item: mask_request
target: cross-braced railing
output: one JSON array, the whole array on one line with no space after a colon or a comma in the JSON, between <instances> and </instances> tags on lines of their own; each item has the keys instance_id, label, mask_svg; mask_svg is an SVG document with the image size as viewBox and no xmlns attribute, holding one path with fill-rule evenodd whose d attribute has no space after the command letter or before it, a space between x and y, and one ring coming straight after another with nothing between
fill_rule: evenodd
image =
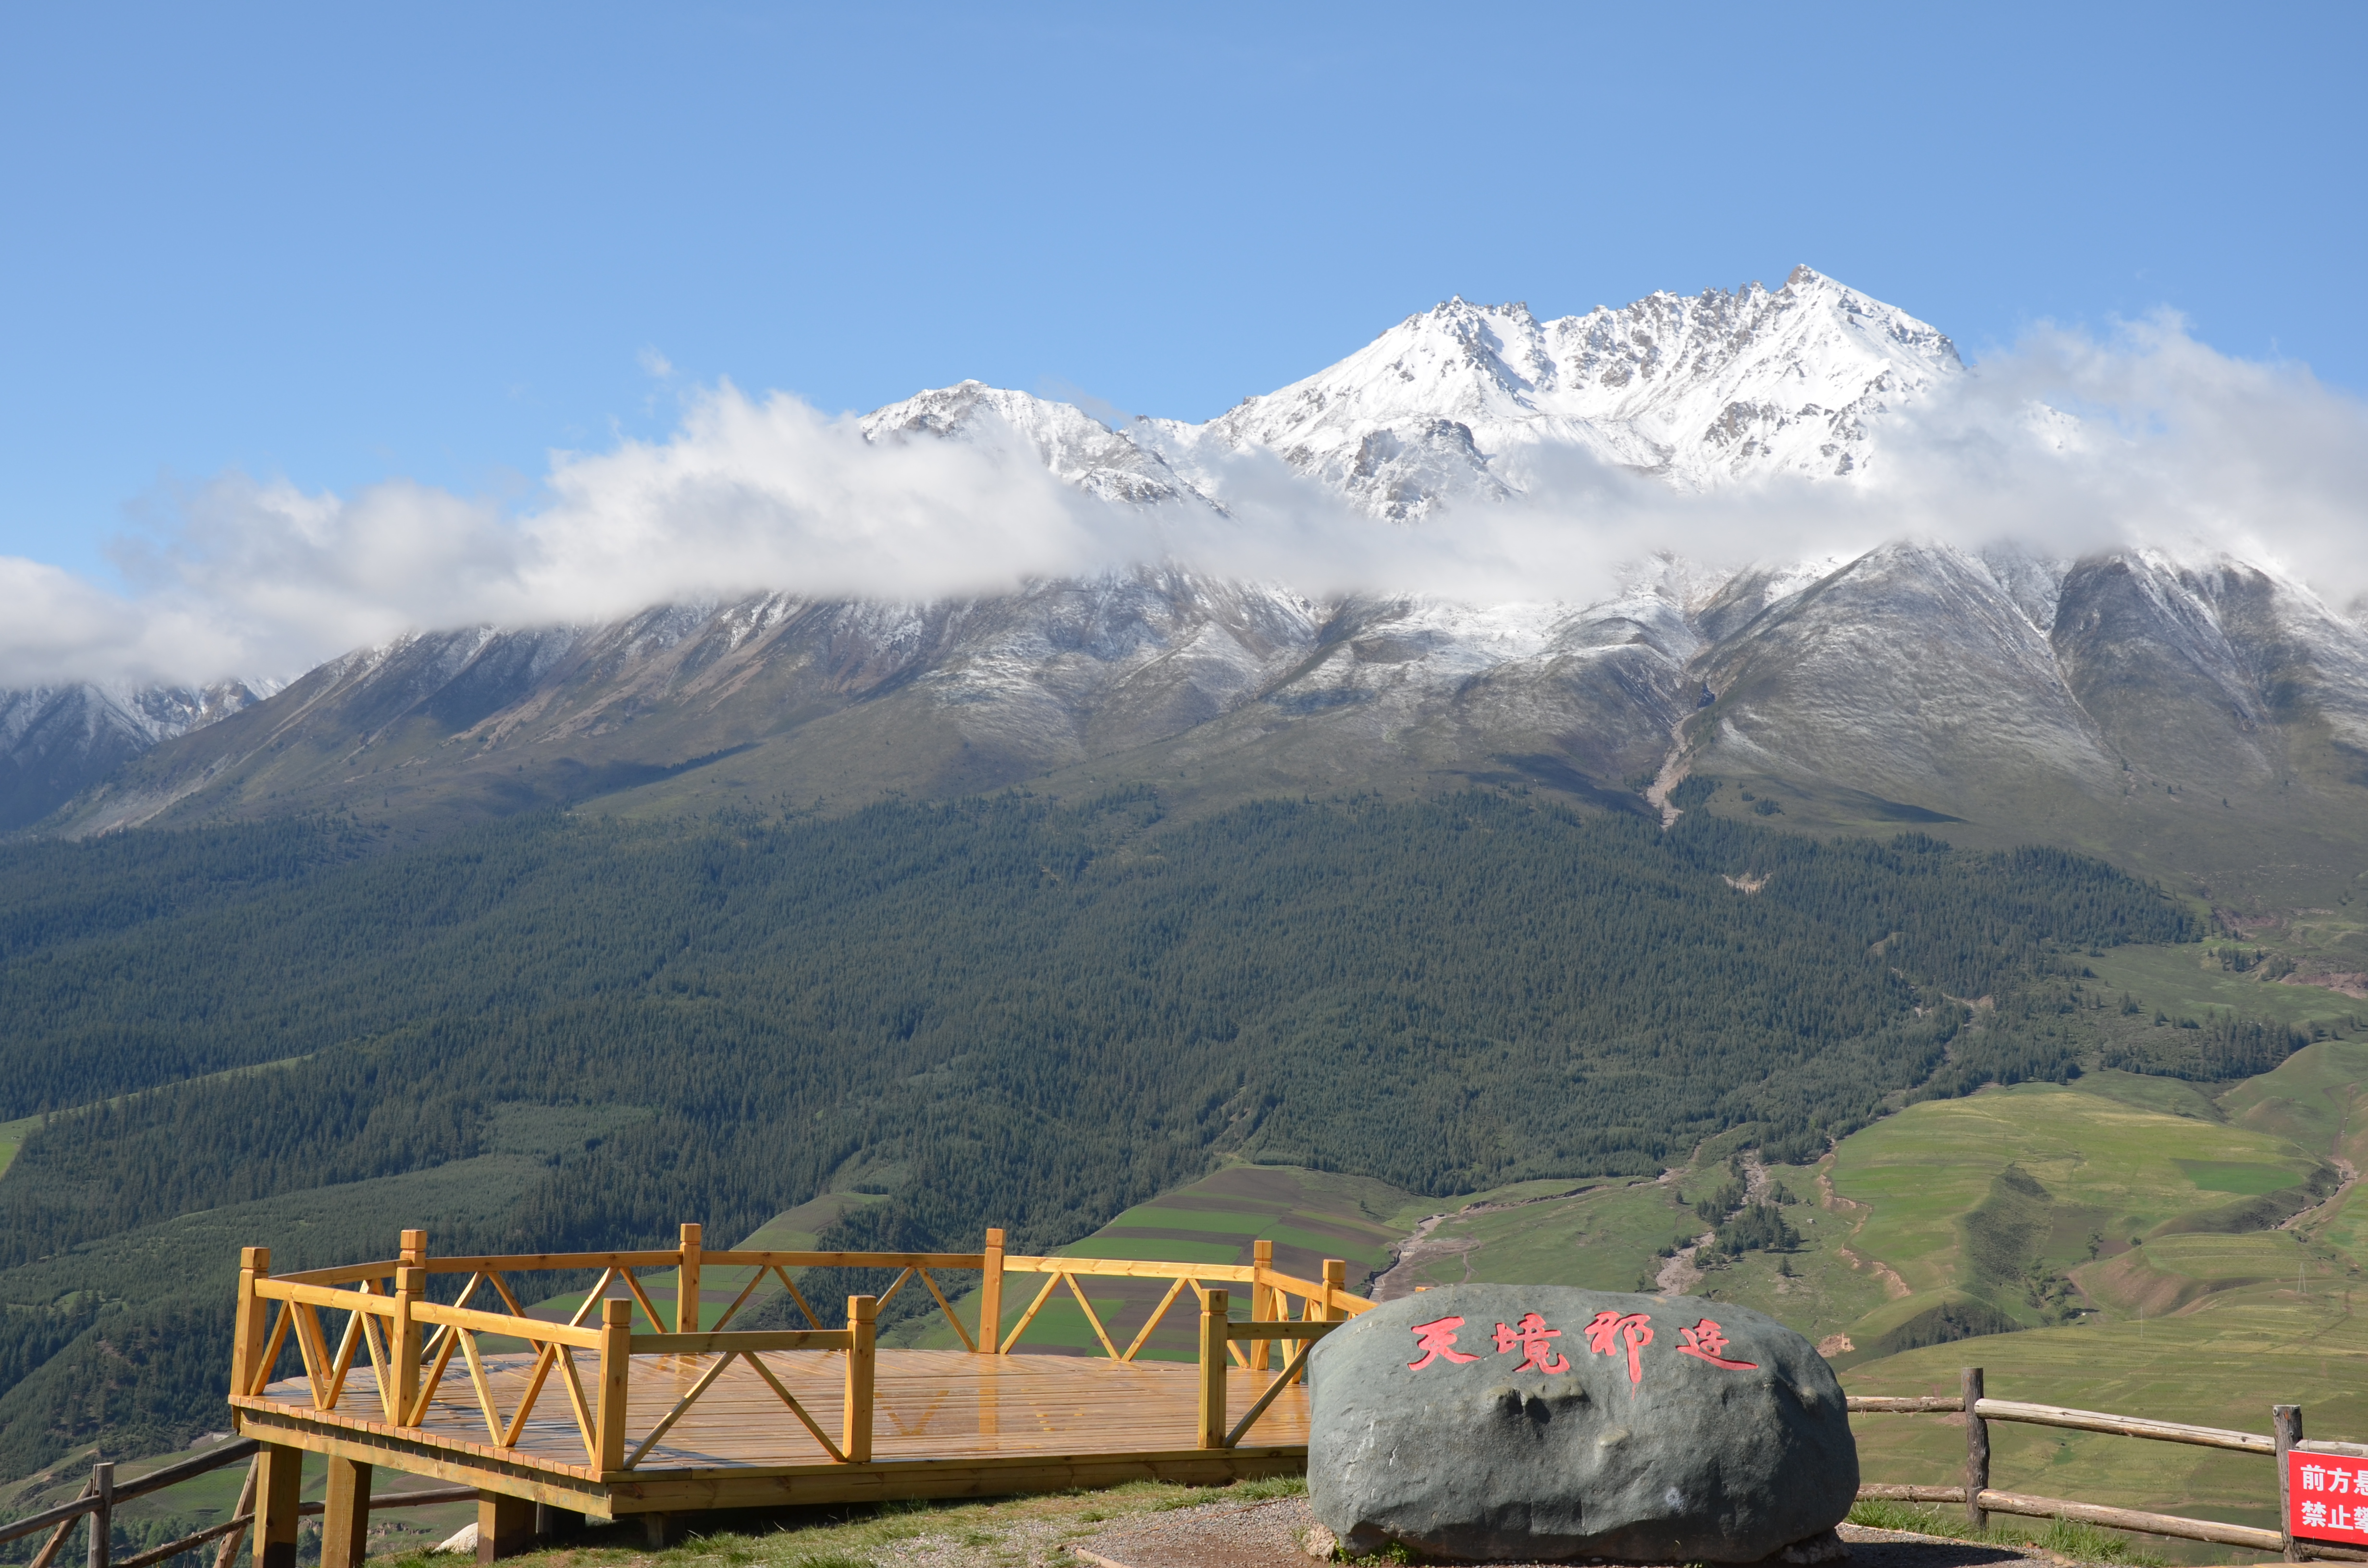
<instances>
[{"instance_id":1,"label":"cross-braced railing","mask_svg":"<svg viewBox=\"0 0 2368 1568\"><path fill-rule=\"evenodd\" d=\"M1002 1231L989 1231L981 1254L704 1251L698 1224L684 1225L677 1249L464 1257L430 1255L424 1232L404 1231L398 1258L275 1277L267 1248L242 1253L233 1394L260 1400L292 1339L313 1410L336 1413L367 1361L372 1426L423 1429L459 1361L491 1449L516 1451L532 1426L571 1426L587 1470L604 1476L633 1471L736 1362L749 1369L835 1464L871 1460L878 1312L917 1278L968 1352L1008 1356L1064 1285L1109 1358L1133 1362L1189 1287L1204 1318L1229 1313L1230 1287L1248 1286L1252 1324L1212 1342L1201 1333L1204 1391L1213 1354L1221 1415L1224 1362L1264 1373L1279 1343L1287 1364L1248 1415L1229 1428L1203 1417L1195 1446L1230 1449L1286 1386L1302 1378L1307 1346L1371 1303L1348 1292L1343 1261L1326 1260L1318 1281L1275 1270L1270 1242L1257 1242L1248 1267L1006 1254ZM687 1357L702 1363L690 1384L630 1447L626 1417L634 1357ZM765 1357L795 1350L843 1355L843 1406L834 1437ZM1167 1279L1168 1289L1122 1351L1080 1279ZM792 1272L827 1268L899 1270L882 1294L848 1296L844 1326L826 1328ZM564 1322L533 1315L521 1304L510 1277L535 1272L598 1270L598 1280ZM727 1327L768 1278L777 1279L810 1328L747 1331ZM534 1353L508 1410L503 1409L481 1340L489 1335L524 1344ZM748 1278L712 1325L701 1323L702 1275L716 1267L746 1268ZM1044 1283L1008 1335L1002 1329L1002 1296L1007 1274L1041 1274ZM975 1270L981 1277L975 1326L963 1322L937 1273ZM675 1274L672 1327L636 1270ZM455 1301L432 1300L428 1282L433 1275L467 1276ZM565 1415L534 1419L554 1385L564 1397ZM654 1332L635 1332L637 1309Z\"/></svg>"}]
</instances>

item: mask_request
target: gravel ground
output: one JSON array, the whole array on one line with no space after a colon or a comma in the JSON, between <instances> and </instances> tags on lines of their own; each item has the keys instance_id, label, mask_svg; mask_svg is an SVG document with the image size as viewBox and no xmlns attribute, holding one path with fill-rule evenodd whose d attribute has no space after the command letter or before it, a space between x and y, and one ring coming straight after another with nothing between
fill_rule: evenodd
<instances>
[{"instance_id":1,"label":"gravel ground","mask_svg":"<svg viewBox=\"0 0 2368 1568\"><path fill-rule=\"evenodd\" d=\"M1076 1561L1092 1568L1313 1568L1298 1541L1316 1523L1304 1497L1292 1497L1255 1505L1218 1504L1124 1520L1099 1533L1070 1543ZM2065 1561L2046 1553L1844 1525L1839 1530L1850 1548L1850 1568L2010 1568L2021 1564L2059 1565Z\"/></svg>"}]
</instances>

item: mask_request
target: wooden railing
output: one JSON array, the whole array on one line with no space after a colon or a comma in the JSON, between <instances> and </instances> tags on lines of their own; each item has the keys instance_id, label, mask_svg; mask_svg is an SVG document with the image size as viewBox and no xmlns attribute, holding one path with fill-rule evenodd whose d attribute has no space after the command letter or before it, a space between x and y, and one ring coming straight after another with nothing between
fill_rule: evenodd
<instances>
[{"instance_id":1,"label":"wooden railing","mask_svg":"<svg viewBox=\"0 0 2368 1568\"><path fill-rule=\"evenodd\" d=\"M115 1481L113 1461L98 1461L82 1493L73 1501L0 1525L0 1545L48 1528L52 1532L34 1557L28 1568L51 1568L77 1523L88 1519L85 1568L147 1568L219 1540L213 1568L231 1568L252 1525L258 1471L252 1464L231 1517L187 1536L120 1559L112 1559L113 1509L118 1505L154 1494L255 1456L261 1445L253 1438L227 1442L201 1455L159 1469L120 1484ZM473 1487L447 1487L377 1496L369 1501L371 1511L476 1500L479 1492ZM325 1504L299 1504L298 1516L320 1516Z\"/></svg>"},{"instance_id":2,"label":"wooden railing","mask_svg":"<svg viewBox=\"0 0 2368 1568\"><path fill-rule=\"evenodd\" d=\"M679 1247L662 1251L433 1256L422 1231L404 1231L394 1260L274 1276L268 1248L242 1252L232 1392L253 1399L264 1394L292 1340L313 1409L336 1411L359 1362L370 1365L379 1420L393 1427L421 1427L459 1359L493 1448L516 1449L535 1411L555 1385L564 1396L588 1469L606 1476L632 1471L734 1364L743 1362L837 1464L871 1460L878 1313L917 1278L967 1351L1008 1356L1064 1285L1110 1360L1133 1362L1189 1286L1202 1310L1203 1392L1213 1377L1219 1415L1201 1420L1196 1447L1231 1448L1287 1385L1303 1378L1305 1349L1330 1328L1373 1305L1347 1290L1345 1262L1326 1259L1315 1281L1275 1269L1270 1242L1256 1241L1248 1266L1007 1255L1002 1231L990 1230L980 1254L704 1251L698 1224L682 1225ZM628 1451L626 1421L632 1357L656 1355L713 1357L695 1382ZM821 1350L846 1356L843 1404L836 1439L761 1358L767 1351ZM1168 1279L1168 1290L1122 1352L1079 1282L1081 1278ZM848 1296L843 1326L827 1328L791 1271L823 1268L898 1270L884 1292ZM598 1271L598 1280L565 1323L530 1316L520 1304L510 1277L541 1271ZM1228 1428L1222 1420L1225 1363L1264 1373L1278 1342L1290 1363L1247 1418ZM487 1335L525 1343L535 1354L512 1411L500 1408L479 1340ZM726 1326L770 1276L811 1325L808 1329L734 1332ZM712 1267L748 1268L748 1280L712 1327L701 1324L701 1278ZM982 1277L975 1328L962 1322L936 1273L975 1270ZM1041 1274L1044 1283L1007 1335L1001 1323L1006 1276ZM1212 1310L1222 1321L1236 1284L1249 1287L1251 1323L1212 1341L1205 1327ZM671 1330L635 1270L671 1270L677 1278ZM430 1277L467 1275L467 1282L450 1303L430 1298ZM636 1307L658 1332L634 1333ZM471 1304L486 1290L504 1311ZM334 1335L323 1312L347 1314ZM607 1294L621 1284L631 1300Z\"/></svg>"},{"instance_id":3,"label":"wooden railing","mask_svg":"<svg viewBox=\"0 0 2368 1568\"><path fill-rule=\"evenodd\" d=\"M1965 1416L1966 1449L1964 1481L1956 1484L1867 1484L1859 1489L1861 1499L1962 1504L1974 1528L1986 1528L1989 1513L2064 1519L2113 1528L2281 1553L2289 1562L2314 1558L2368 1562L2368 1552L2294 1537L2288 1524L2285 1457L2290 1450L2368 1459L2368 1446L2304 1441L2299 1406L2271 1406L2271 1433L2260 1434L1987 1397L1983 1369L1964 1369L1957 1396L1846 1396L1851 1414L1958 1414ZM1989 1426L1991 1421L2020 1423L2261 1455L2277 1460L2280 1528L2273 1530L1991 1488Z\"/></svg>"}]
</instances>

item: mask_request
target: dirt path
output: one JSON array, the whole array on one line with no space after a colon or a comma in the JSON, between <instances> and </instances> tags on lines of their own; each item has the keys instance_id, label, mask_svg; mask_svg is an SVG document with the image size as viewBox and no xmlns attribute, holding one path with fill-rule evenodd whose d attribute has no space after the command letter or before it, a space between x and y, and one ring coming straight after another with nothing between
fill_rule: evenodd
<instances>
[{"instance_id":1,"label":"dirt path","mask_svg":"<svg viewBox=\"0 0 2368 1568\"><path fill-rule=\"evenodd\" d=\"M2281 1230L2296 1230L2323 1216L2329 1208L2340 1200L2360 1177L2354 1164L2341 1154L2348 1130L2350 1112L2358 1099L2359 1085L2347 1085L2345 1104L2331 1142L2329 1162L2339 1172L2341 1179L2336 1190L2321 1202L2289 1217L2275 1228Z\"/></svg>"},{"instance_id":2,"label":"dirt path","mask_svg":"<svg viewBox=\"0 0 2368 1568\"><path fill-rule=\"evenodd\" d=\"M1591 1188L1575 1186L1572 1189L1509 1202L1471 1204L1459 1210L1429 1216L1418 1221L1414 1231L1402 1241L1392 1244L1393 1265L1373 1278L1370 1300L1385 1302L1415 1292L1418 1272L1435 1260L1452 1256L1462 1263L1464 1282L1473 1278L1471 1256L1483 1244L1473 1238L1432 1239L1438 1227L1448 1221L1513 1210L1538 1203L1564 1201Z\"/></svg>"}]
</instances>

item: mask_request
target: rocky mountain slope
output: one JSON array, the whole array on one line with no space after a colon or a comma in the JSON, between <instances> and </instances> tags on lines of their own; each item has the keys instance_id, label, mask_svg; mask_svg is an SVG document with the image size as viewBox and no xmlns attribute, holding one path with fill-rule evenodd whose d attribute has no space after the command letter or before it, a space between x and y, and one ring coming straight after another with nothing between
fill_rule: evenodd
<instances>
[{"instance_id":1,"label":"rocky mountain slope","mask_svg":"<svg viewBox=\"0 0 2368 1568\"><path fill-rule=\"evenodd\" d=\"M0 690L0 833L36 823L157 744L207 725L259 700L263 693L246 682L225 682L199 688L77 683Z\"/></svg>"},{"instance_id":2,"label":"rocky mountain slope","mask_svg":"<svg viewBox=\"0 0 2368 1568\"><path fill-rule=\"evenodd\" d=\"M1553 791L1597 808L1653 813L1689 773L1727 781L1701 809L1783 814L1801 826L1943 825L1957 839L2072 843L2237 895L2332 895L2368 863L2368 632L2269 568L2124 551L2077 560L1901 540L1853 557L1715 574L1671 558L1644 562L1601 603L1473 605L1423 597L1311 599L1274 587L1160 565L958 603L819 602L786 595L655 608L613 625L429 631L335 659L267 700L116 764L51 824L66 833L330 808L420 827L598 797L624 811L848 809L887 794L932 798L1016 785L1064 792L1145 779L1181 801L1273 791L1427 790L1485 784ZM1224 506L1243 452L1271 454L1389 523L1452 526L1442 513L1518 494L1550 453L1578 449L1700 489L1780 472L1849 486L1880 464L1880 414L1961 372L1953 347L1937 330L1803 267L1781 289L1650 299L1556 321L1453 301L1402 324L1338 366L1199 426L1138 419L1115 431L1073 407L969 381L878 410L862 426L874 442L1019 437L1059 476L1114 506Z\"/></svg>"}]
</instances>

